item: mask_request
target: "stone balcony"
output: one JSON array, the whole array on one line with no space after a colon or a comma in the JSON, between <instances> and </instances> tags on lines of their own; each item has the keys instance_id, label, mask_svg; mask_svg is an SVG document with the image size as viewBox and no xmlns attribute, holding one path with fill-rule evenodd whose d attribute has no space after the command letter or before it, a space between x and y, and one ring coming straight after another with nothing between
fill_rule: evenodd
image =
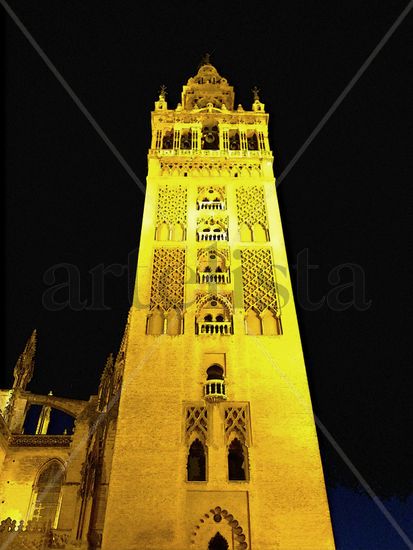
<instances>
[{"instance_id":1,"label":"stone balcony","mask_svg":"<svg viewBox=\"0 0 413 550\"><path fill-rule=\"evenodd\" d=\"M221 379L211 379L206 382L204 386L204 398L209 401L215 402L225 400L227 399L226 394L225 382Z\"/></svg>"},{"instance_id":2,"label":"stone balcony","mask_svg":"<svg viewBox=\"0 0 413 550\"><path fill-rule=\"evenodd\" d=\"M68 435L38 435L10 434L8 441L9 446L18 447L69 447L72 441L72 436Z\"/></svg>"},{"instance_id":3,"label":"stone balcony","mask_svg":"<svg viewBox=\"0 0 413 550\"><path fill-rule=\"evenodd\" d=\"M201 241L227 241L228 239L228 235L226 231L218 232L214 231L210 232L199 231L198 234L198 240Z\"/></svg>"},{"instance_id":4,"label":"stone balcony","mask_svg":"<svg viewBox=\"0 0 413 550\"><path fill-rule=\"evenodd\" d=\"M231 335L233 332L232 326L232 322L228 321L224 321L220 322L216 321L201 321L197 323L198 334L207 334L211 335L215 334L222 335Z\"/></svg>"},{"instance_id":5,"label":"stone balcony","mask_svg":"<svg viewBox=\"0 0 413 550\"><path fill-rule=\"evenodd\" d=\"M226 206L224 202L222 201L197 201L198 209L199 210L225 210Z\"/></svg>"},{"instance_id":6,"label":"stone balcony","mask_svg":"<svg viewBox=\"0 0 413 550\"><path fill-rule=\"evenodd\" d=\"M229 271L225 272L198 272L198 279L200 284L229 284L230 280L230 275Z\"/></svg>"}]
</instances>

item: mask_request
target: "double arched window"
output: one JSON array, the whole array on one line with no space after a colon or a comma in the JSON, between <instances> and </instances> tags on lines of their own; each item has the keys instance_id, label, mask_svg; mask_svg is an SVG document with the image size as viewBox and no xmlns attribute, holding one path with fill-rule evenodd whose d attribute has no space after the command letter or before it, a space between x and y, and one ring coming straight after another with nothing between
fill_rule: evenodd
<instances>
[{"instance_id":1,"label":"double arched window","mask_svg":"<svg viewBox=\"0 0 413 550\"><path fill-rule=\"evenodd\" d=\"M282 329L281 320L279 316L276 312L269 309L264 310L260 315L256 310L252 308L247 311L245 318L245 324L246 334L251 335L282 335Z\"/></svg>"},{"instance_id":2,"label":"double arched window","mask_svg":"<svg viewBox=\"0 0 413 550\"><path fill-rule=\"evenodd\" d=\"M148 316L147 323L147 334L155 336L165 334L165 333L171 336L181 335L183 322L181 312L178 307L172 306L166 313L158 306L152 310Z\"/></svg>"},{"instance_id":3,"label":"double arched window","mask_svg":"<svg viewBox=\"0 0 413 550\"><path fill-rule=\"evenodd\" d=\"M225 251L221 251L214 249L206 249L198 254L197 273L198 282L203 283L224 284L229 283L230 279L229 262Z\"/></svg>"}]
</instances>

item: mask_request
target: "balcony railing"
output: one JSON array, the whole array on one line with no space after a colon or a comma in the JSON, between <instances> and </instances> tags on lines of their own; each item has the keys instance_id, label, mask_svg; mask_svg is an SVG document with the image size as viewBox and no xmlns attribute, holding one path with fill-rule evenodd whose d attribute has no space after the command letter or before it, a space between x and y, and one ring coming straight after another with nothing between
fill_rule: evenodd
<instances>
[{"instance_id":1,"label":"balcony railing","mask_svg":"<svg viewBox=\"0 0 413 550\"><path fill-rule=\"evenodd\" d=\"M201 284L207 283L222 284L227 284L230 282L229 279L230 277L229 272L220 273L206 272L200 272L198 273L199 281Z\"/></svg>"},{"instance_id":2,"label":"balcony railing","mask_svg":"<svg viewBox=\"0 0 413 550\"><path fill-rule=\"evenodd\" d=\"M10 434L8 442L10 446L21 447L69 447L72 441L72 435L50 435L36 434L32 435L20 434Z\"/></svg>"},{"instance_id":3,"label":"balcony railing","mask_svg":"<svg viewBox=\"0 0 413 550\"><path fill-rule=\"evenodd\" d=\"M228 335L232 334L232 323L227 321L221 322L212 322L202 321L198 323L198 334L208 334L212 335L213 334Z\"/></svg>"},{"instance_id":4,"label":"balcony railing","mask_svg":"<svg viewBox=\"0 0 413 550\"><path fill-rule=\"evenodd\" d=\"M207 232L199 231L198 234L198 240L201 241L224 241L228 240L228 237L227 232Z\"/></svg>"},{"instance_id":5,"label":"balcony railing","mask_svg":"<svg viewBox=\"0 0 413 550\"><path fill-rule=\"evenodd\" d=\"M204 396L206 400L213 401L227 400L226 394L226 390L224 380L216 379L212 380L209 380L205 383L204 388Z\"/></svg>"},{"instance_id":6,"label":"balcony railing","mask_svg":"<svg viewBox=\"0 0 413 550\"><path fill-rule=\"evenodd\" d=\"M263 150L208 150L174 149L151 149L149 154L154 154L165 157L177 156L200 157L212 157L235 158L272 158L272 152Z\"/></svg>"},{"instance_id":7,"label":"balcony railing","mask_svg":"<svg viewBox=\"0 0 413 550\"><path fill-rule=\"evenodd\" d=\"M222 201L197 201L199 210L225 210L225 203Z\"/></svg>"}]
</instances>

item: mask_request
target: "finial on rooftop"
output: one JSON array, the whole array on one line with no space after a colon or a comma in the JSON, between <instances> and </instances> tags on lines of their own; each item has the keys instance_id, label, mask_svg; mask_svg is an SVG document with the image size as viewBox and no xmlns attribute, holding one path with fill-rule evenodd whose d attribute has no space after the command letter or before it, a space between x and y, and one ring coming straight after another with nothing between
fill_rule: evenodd
<instances>
[{"instance_id":1,"label":"finial on rooftop","mask_svg":"<svg viewBox=\"0 0 413 550\"><path fill-rule=\"evenodd\" d=\"M25 390L27 385L31 380L33 375L37 338L37 331L34 330L28 340L22 353L19 357L14 370L14 380L13 389L18 389Z\"/></svg>"}]
</instances>

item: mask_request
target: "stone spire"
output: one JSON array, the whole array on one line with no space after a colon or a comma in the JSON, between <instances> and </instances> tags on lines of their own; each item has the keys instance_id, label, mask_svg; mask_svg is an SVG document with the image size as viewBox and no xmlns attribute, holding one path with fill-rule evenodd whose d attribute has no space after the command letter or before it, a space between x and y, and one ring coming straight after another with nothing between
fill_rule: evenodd
<instances>
[{"instance_id":1,"label":"stone spire","mask_svg":"<svg viewBox=\"0 0 413 550\"><path fill-rule=\"evenodd\" d=\"M35 356L37 340L37 332L35 328L28 340L22 353L18 359L14 369L14 378L13 389L18 389L25 390L27 385L31 380L33 375L35 360Z\"/></svg>"},{"instance_id":2,"label":"stone spire","mask_svg":"<svg viewBox=\"0 0 413 550\"><path fill-rule=\"evenodd\" d=\"M105 367L102 374L98 391L98 409L101 413L106 411L113 393L113 385L114 363L114 359L112 354L110 354L106 361Z\"/></svg>"}]
</instances>

